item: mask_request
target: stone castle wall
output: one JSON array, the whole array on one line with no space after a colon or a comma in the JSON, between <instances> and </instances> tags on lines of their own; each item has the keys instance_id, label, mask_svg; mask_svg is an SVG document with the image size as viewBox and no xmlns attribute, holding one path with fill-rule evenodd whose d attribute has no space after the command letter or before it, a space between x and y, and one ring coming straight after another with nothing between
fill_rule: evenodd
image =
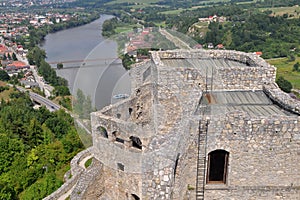
<instances>
[{"instance_id":1,"label":"stone castle wall","mask_svg":"<svg viewBox=\"0 0 300 200\"><path fill-rule=\"evenodd\" d=\"M264 85L274 84L276 70L260 58L254 55L233 51L179 51L153 52L151 61L136 66L131 72L133 90L130 98L105 108L101 111L92 114L92 127L95 157L103 163L105 182L105 191L104 196L108 199L128 199L132 193L143 199L194 199L195 195L198 151L197 147L200 116L194 116L194 112L198 106L202 93L205 88L205 77L198 70L181 67L172 68L163 65L160 59L169 58L224 58L242 62L249 66L242 68L233 67L229 68L219 68L216 76L222 82L215 82L213 89L226 90L262 90ZM237 199L242 195L243 191L251 198L258 194L263 196L280 191L285 195L292 197L299 186L299 172L291 169L299 170L299 136L298 132L300 120L296 117L284 117L274 116L276 119L260 118L252 119L244 113L236 112L211 119L208 135L207 153L217 149L223 149L229 152L228 184L215 185L205 184L205 199L224 199L228 198ZM143 144L143 149L139 150L132 147L129 137L133 135L139 137ZM108 138L102 136L100 126L107 130ZM116 133L124 142L118 142L112 133ZM281 99L270 90L270 96Z\"/></svg>"},{"instance_id":2,"label":"stone castle wall","mask_svg":"<svg viewBox=\"0 0 300 200\"><path fill-rule=\"evenodd\" d=\"M276 68L272 66L266 62L261 58L255 55L242 52L235 51L221 50L185 51L181 51L175 50L177 51L155 52L153 57L156 59L156 63L163 66L161 59L183 58L186 59L192 58L205 59L226 59L236 61L243 63L248 66L242 67L237 67L233 66L229 68L227 67L219 67L215 69L212 82L213 82L213 90L259 90L263 89L263 84L273 83L275 82L276 74ZM188 76L196 80L198 84L202 85L202 90L205 90L205 74L199 74L196 69L184 69L187 71L193 71L193 73L188 73ZM209 88L210 90L210 83Z\"/></svg>"},{"instance_id":3,"label":"stone castle wall","mask_svg":"<svg viewBox=\"0 0 300 200\"><path fill-rule=\"evenodd\" d=\"M300 192L300 169L299 165L300 157L300 117L290 117L278 116L275 118L263 118L251 119L243 113L237 112L211 119L208 130L207 151L208 153L214 150L221 149L225 150L229 152L229 159L227 180L227 184L206 184L205 189L205 199L244 199L243 195L249 195L249 199L260 196L265 197L264 199L297 199L295 195Z\"/></svg>"},{"instance_id":4,"label":"stone castle wall","mask_svg":"<svg viewBox=\"0 0 300 200\"><path fill-rule=\"evenodd\" d=\"M214 58L218 59L221 58L240 62L245 64L251 67L263 67L261 68L267 67L267 68L271 67L270 65L261 58L257 56L256 55L238 51L230 50L178 50L169 50L171 51L155 52L153 53L155 54L154 58L158 60L161 59L190 58L205 59L210 58ZM158 61L156 61L157 64L162 64Z\"/></svg>"},{"instance_id":5,"label":"stone castle wall","mask_svg":"<svg viewBox=\"0 0 300 200\"><path fill-rule=\"evenodd\" d=\"M264 87L263 89L265 93L270 99L283 108L299 115L300 115L300 101L297 100L292 98L286 93L279 89L276 83L274 83L272 84L264 85Z\"/></svg>"},{"instance_id":6,"label":"stone castle wall","mask_svg":"<svg viewBox=\"0 0 300 200\"><path fill-rule=\"evenodd\" d=\"M197 168L198 146L199 118L192 118L187 130L190 130L186 133L188 136L186 150L180 157L177 168L175 178L175 183L173 191L172 198L170 199L195 199L196 193L196 186Z\"/></svg>"},{"instance_id":7,"label":"stone castle wall","mask_svg":"<svg viewBox=\"0 0 300 200\"><path fill-rule=\"evenodd\" d=\"M263 85L267 83L271 83L275 81L276 71L274 68L258 67L246 67L242 68L236 67L233 67L229 68L220 68L218 69L216 78L220 79L216 83L221 82L221 84L214 84L214 90L261 90L263 89Z\"/></svg>"},{"instance_id":8,"label":"stone castle wall","mask_svg":"<svg viewBox=\"0 0 300 200\"><path fill-rule=\"evenodd\" d=\"M148 74L149 69L143 69L141 66L138 70L140 74L136 85L143 85L133 89L133 93L131 98L121 103L106 108L99 112L92 114L92 121L94 144L97 150L95 153L96 157L103 162L104 166L111 171L112 176L109 182L116 186L118 180L123 183L121 188L130 192L131 185L137 185L142 184L145 189L142 191L138 190L137 193L141 194L144 199L169 199L172 194L172 187L174 183L174 170L177 157L183 154L185 150L189 136L185 131L186 127L189 122L189 118L183 118L182 115L191 115L199 100L194 99L200 99L201 91L198 83L192 78L188 76L186 70L157 69L153 65L151 69L151 74ZM147 124L140 124L133 120L128 115L128 108L133 108L132 115L135 111L137 103L136 99L141 95L145 95L149 91L157 91L157 95L150 96L146 99L141 100L144 104L148 101L153 101L153 106L147 108L151 110L153 119L152 130L147 129ZM109 135L116 130L122 132L120 136L127 138L133 133L140 138L145 145L142 151L138 151L125 144L121 144L108 138L104 138L100 135L100 131L96 128L101 126L106 128ZM133 182L126 184L127 180L126 174L129 174L133 177L142 175L143 178L130 178ZM124 173L117 168L118 163L124 164ZM148 84L147 80L150 76L155 84ZM118 197L126 197L126 192L121 192ZM113 176L119 173L125 174L124 176ZM119 112L121 114L120 118L116 117ZM187 108L182 110L183 105ZM182 75L178 76L179 71ZM189 98L189 102L185 101Z\"/></svg>"},{"instance_id":9,"label":"stone castle wall","mask_svg":"<svg viewBox=\"0 0 300 200\"><path fill-rule=\"evenodd\" d=\"M105 195L106 198L103 199L132 199L130 195L134 194L140 197L142 196L142 189L140 181L142 178L141 173L130 173L124 172L120 170L116 170L105 166L103 169L103 177L105 177L104 181Z\"/></svg>"}]
</instances>

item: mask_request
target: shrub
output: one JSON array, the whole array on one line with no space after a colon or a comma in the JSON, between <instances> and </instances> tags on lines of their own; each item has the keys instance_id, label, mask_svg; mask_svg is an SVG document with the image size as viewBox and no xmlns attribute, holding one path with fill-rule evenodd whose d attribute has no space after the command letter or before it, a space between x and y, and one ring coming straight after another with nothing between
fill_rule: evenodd
<instances>
[{"instance_id":1,"label":"shrub","mask_svg":"<svg viewBox=\"0 0 300 200\"><path fill-rule=\"evenodd\" d=\"M276 82L281 90L282 90L287 93L290 93L292 88L292 85L288 80L284 79L281 75L276 81Z\"/></svg>"}]
</instances>

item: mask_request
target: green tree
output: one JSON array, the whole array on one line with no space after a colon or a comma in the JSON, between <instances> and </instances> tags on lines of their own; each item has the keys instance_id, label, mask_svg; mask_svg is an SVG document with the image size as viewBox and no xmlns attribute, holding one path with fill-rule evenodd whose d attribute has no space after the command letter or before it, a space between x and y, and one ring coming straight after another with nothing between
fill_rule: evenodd
<instances>
[{"instance_id":1,"label":"green tree","mask_svg":"<svg viewBox=\"0 0 300 200\"><path fill-rule=\"evenodd\" d=\"M299 66L300 66L299 62L298 62L294 64L293 67L293 71L299 71Z\"/></svg>"},{"instance_id":2,"label":"green tree","mask_svg":"<svg viewBox=\"0 0 300 200\"><path fill-rule=\"evenodd\" d=\"M15 193L14 188L9 181L4 180L0 180L0 199L2 200L13 199L17 199L16 192Z\"/></svg>"},{"instance_id":3,"label":"green tree","mask_svg":"<svg viewBox=\"0 0 300 200\"><path fill-rule=\"evenodd\" d=\"M287 93L290 93L292 88L292 85L288 80L284 79L281 75L276 81L276 82L280 88L282 90Z\"/></svg>"},{"instance_id":4,"label":"green tree","mask_svg":"<svg viewBox=\"0 0 300 200\"><path fill-rule=\"evenodd\" d=\"M10 80L10 78L8 74L6 74L8 73L3 70L0 70L0 80L2 81L6 81Z\"/></svg>"},{"instance_id":5,"label":"green tree","mask_svg":"<svg viewBox=\"0 0 300 200\"><path fill-rule=\"evenodd\" d=\"M296 58L295 57L293 54L290 54L288 57L288 61L291 62L295 61Z\"/></svg>"},{"instance_id":6,"label":"green tree","mask_svg":"<svg viewBox=\"0 0 300 200\"><path fill-rule=\"evenodd\" d=\"M57 63L57 69L62 69L63 67L63 63Z\"/></svg>"},{"instance_id":7,"label":"green tree","mask_svg":"<svg viewBox=\"0 0 300 200\"><path fill-rule=\"evenodd\" d=\"M90 96L87 96L87 97L83 105L83 114L82 118L86 119L90 119L90 113L93 111L92 106L92 101Z\"/></svg>"},{"instance_id":8,"label":"green tree","mask_svg":"<svg viewBox=\"0 0 300 200\"><path fill-rule=\"evenodd\" d=\"M39 66L42 60L43 60L46 58L46 54L45 51L36 46L30 50L27 55L28 60L30 65L35 65Z\"/></svg>"},{"instance_id":9,"label":"green tree","mask_svg":"<svg viewBox=\"0 0 300 200\"><path fill-rule=\"evenodd\" d=\"M70 95L70 91L69 91L68 87L64 86L56 86L54 92L55 95L58 96L65 96Z\"/></svg>"},{"instance_id":10,"label":"green tree","mask_svg":"<svg viewBox=\"0 0 300 200\"><path fill-rule=\"evenodd\" d=\"M76 97L74 103L74 109L75 113L77 113L81 118L83 115L83 106L86 98L82 90L80 89L78 89L77 92Z\"/></svg>"}]
</instances>

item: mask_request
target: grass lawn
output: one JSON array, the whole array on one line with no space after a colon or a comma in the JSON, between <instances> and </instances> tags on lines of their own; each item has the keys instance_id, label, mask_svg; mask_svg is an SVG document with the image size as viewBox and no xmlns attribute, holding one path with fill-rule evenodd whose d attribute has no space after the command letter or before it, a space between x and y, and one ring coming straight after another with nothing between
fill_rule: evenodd
<instances>
[{"instance_id":1,"label":"grass lawn","mask_svg":"<svg viewBox=\"0 0 300 200\"><path fill-rule=\"evenodd\" d=\"M165 27L166 27L165 21L160 22L158 23L159 22L155 23L156 26Z\"/></svg>"},{"instance_id":2,"label":"grass lawn","mask_svg":"<svg viewBox=\"0 0 300 200\"><path fill-rule=\"evenodd\" d=\"M111 1L107 3L107 5L114 4L126 3L130 3L143 4L148 5L152 3L156 3L160 1L161 0L113 0L115 1Z\"/></svg>"},{"instance_id":3,"label":"grass lawn","mask_svg":"<svg viewBox=\"0 0 300 200\"><path fill-rule=\"evenodd\" d=\"M201 5L197 6L194 6L190 8L186 8L186 9L181 8L174 10L170 10L162 12L160 13L164 14L168 14L166 15L171 14L169 15L175 14L173 15L179 14L183 11L188 10L196 10L196 9L205 7L207 6L201 6L203 5L199 6Z\"/></svg>"},{"instance_id":4,"label":"grass lawn","mask_svg":"<svg viewBox=\"0 0 300 200\"><path fill-rule=\"evenodd\" d=\"M115 33L120 33L133 31L133 28L136 27L141 28L142 26L143 25L131 24L126 24L116 27L115 31L117 32Z\"/></svg>"},{"instance_id":5,"label":"grass lawn","mask_svg":"<svg viewBox=\"0 0 300 200\"><path fill-rule=\"evenodd\" d=\"M273 14L276 16L282 16L284 14L288 14L290 16L291 14L295 16L293 17L299 18L300 16L300 7L298 6L294 6L290 7L276 7L270 8L272 7L266 8L262 8L260 9L261 11L272 10Z\"/></svg>"},{"instance_id":6,"label":"grass lawn","mask_svg":"<svg viewBox=\"0 0 300 200\"><path fill-rule=\"evenodd\" d=\"M165 14L174 14L174 15L178 14L183 11L190 10L196 10L196 9L205 7L210 6L214 6L210 3L217 3L221 2L226 3L224 2L228 2L231 0L217 0L211 1L213 0L209 0L205 1L200 1L199 4L201 5L197 5L189 8L179 8L175 10L170 10L162 12L160 13ZM204 4L208 4L209 5L204 5Z\"/></svg>"},{"instance_id":7,"label":"grass lawn","mask_svg":"<svg viewBox=\"0 0 300 200\"><path fill-rule=\"evenodd\" d=\"M300 59L298 56L295 61L291 62L288 62L288 58L272 59L266 61L277 68L277 77L282 76L287 80L290 81L295 89L300 89L300 72L294 71L293 70L293 65L297 62L299 62L300 64Z\"/></svg>"},{"instance_id":8,"label":"grass lawn","mask_svg":"<svg viewBox=\"0 0 300 200\"><path fill-rule=\"evenodd\" d=\"M120 33L125 32L133 31L133 27L131 26L121 26L123 27L118 27L115 29L116 33Z\"/></svg>"},{"instance_id":9,"label":"grass lawn","mask_svg":"<svg viewBox=\"0 0 300 200\"><path fill-rule=\"evenodd\" d=\"M170 10L162 12L160 13L163 14L172 15L176 15L185 10L188 10L186 9L181 8L174 10Z\"/></svg>"},{"instance_id":10,"label":"grass lawn","mask_svg":"<svg viewBox=\"0 0 300 200\"><path fill-rule=\"evenodd\" d=\"M15 90L11 87L10 86L9 90L4 90L4 91L0 93L0 99L2 99L6 101L10 99L10 94ZM2 81L0 81L0 86L6 86L6 83Z\"/></svg>"},{"instance_id":11,"label":"grass lawn","mask_svg":"<svg viewBox=\"0 0 300 200\"><path fill-rule=\"evenodd\" d=\"M240 2L235 3L237 4L247 4L252 3L258 1L256 0L248 0L250 1Z\"/></svg>"}]
</instances>

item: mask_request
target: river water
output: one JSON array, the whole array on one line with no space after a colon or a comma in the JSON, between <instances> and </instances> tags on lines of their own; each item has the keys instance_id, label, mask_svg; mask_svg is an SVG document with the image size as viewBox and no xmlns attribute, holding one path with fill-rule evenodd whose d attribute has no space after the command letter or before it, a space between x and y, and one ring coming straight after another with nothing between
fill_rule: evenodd
<instances>
[{"instance_id":1,"label":"river water","mask_svg":"<svg viewBox=\"0 0 300 200\"><path fill-rule=\"evenodd\" d=\"M82 26L69 29L50 34L45 37L45 41L41 47L46 50L47 60L54 68L57 62L61 62L64 63L64 68L56 71L58 75L68 80L70 90L73 95L75 95L80 88L85 94L90 96L95 107L99 109L116 101L112 97L117 94L130 94L130 87L129 74L123 67L120 59L117 58L117 44L113 41L102 37L101 32L101 28L104 21L112 17L109 15L101 15L100 18L88 24Z\"/></svg>"}]
</instances>

